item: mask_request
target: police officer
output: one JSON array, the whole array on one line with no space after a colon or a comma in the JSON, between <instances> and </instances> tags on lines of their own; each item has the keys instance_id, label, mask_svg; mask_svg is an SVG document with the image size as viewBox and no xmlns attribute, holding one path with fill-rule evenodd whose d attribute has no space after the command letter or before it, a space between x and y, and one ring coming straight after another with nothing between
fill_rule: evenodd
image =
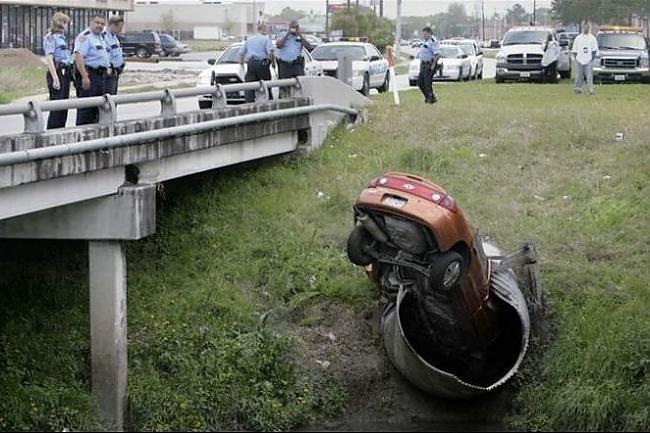
<instances>
[{"instance_id":1,"label":"police officer","mask_svg":"<svg viewBox=\"0 0 650 433\"><path fill-rule=\"evenodd\" d=\"M242 46L239 52L241 66L246 60L247 66L247 71L245 77L246 82L265 80L271 80L270 66L273 59L273 48L271 40L267 34L267 25L263 22L258 25L258 33L248 38ZM255 91L246 91L246 102L253 102L255 98ZM272 99L272 95L269 91L269 98Z\"/></svg>"},{"instance_id":2,"label":"police officer","mask_svg":"<svg viewBox=\"0 0 650 433\"><path fill-rule=\"evenodd\" d=\"M280 79L291 78L304 75L304 59L302 55L302 48L304 47L308 50L312 49L311 45L302 36L300 32L299 25L296 21L292 21L289 25L289 30L282 38L277 41L277 57Z\"/></svg>"},{"instance_id":3,"label":"police officer","mask_svg":"<svg viewBox=\"0 0 650 433\"><path fill-rule=\"evenodd\" d=\"M106 77L106 87L105 92L113 95L117 94L120 74L121 76L125 65L123 52L118 35L122 33L124 18L119 15L112 15L109 19L109 23L108 28L104 29L103 36L108 46L110 55L111 69L112 73Z\"/></svg>"},{"instance_id":4,"label":"police officer","mask_svg":"<svg viewBox=\"0 0 650 433\"><path fill-rule=\"evenodd\" d=\"M426 27L422 29L423 42L417 55L417 58L420 59L420 70L418 78L418 85L425 98L425 103L433 104L438 101L433 90L433 75L437 66L437 62L440 56L440 51L439 42L434 38L430 27Z\"/></svg>"},{"instance_id":5,"label":"police officer","mask_svg":"<svg viewBox=\"0 0 650 433\"><path fill-rule=\"evenodd\" d=\"M64 13L58 12L53 15L50 30L44 38L43 45L48 70L46 76L47 85L49 93L50 100L60 100L69 98L70 85L72 69L72 57L64 33L71 19ZM47 124L47 129L51 129L65 127L68 111L66 110L50 112Z\"/></svg>"},{"instance_id":6,"label":"police officer","mask_svg":"<svg viewBox=\"0 0 650 433\"><path fill-rule=\"evenodd\" d=\"M78 97L87 97L100 96L106 93L106 77L112 73L111 68L109 48L102 34L106 19L101 15L96 15L91 22L89 27L77 36L75 43L75 63L76 69L75 84ZM99 119L97 107L78 109L76 123L78 125L97 123Z\"/></svg>"}]
</instances>

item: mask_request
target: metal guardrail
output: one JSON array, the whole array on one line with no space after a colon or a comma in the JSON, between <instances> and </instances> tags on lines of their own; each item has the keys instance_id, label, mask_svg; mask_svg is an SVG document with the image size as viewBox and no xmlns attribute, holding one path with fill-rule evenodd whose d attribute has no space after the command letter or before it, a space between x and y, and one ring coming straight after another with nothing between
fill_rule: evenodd
<instances>
[{"instance_id":1,"label":"metal guardrail","mask_svg":"<svg viewBox=\"0 0 650 433\"><path fill-rule=\"evenodd\" d=\"M176 98L195 97L205 95L212 95L212 108L226 107L226 92L255 91L257 101L268 101L268 89L276 87L290 87L290 96L301 96L301 84L297 78L223 85L203 86L177 90L166 89L159 91L91 97L60 100L54 100L42 102L33 101L0 105L0 116L11 115L24 115L24 133L38 133L46 131L43 112L62 110L86 108L99 108L99 125L109 125L117 120L117 105L159 101L161 105L161 116L171 116L176 115Z\"/></svg>"},{"instance_id":2,"label":"metal guardrail","mask_svg":"<svg viewBox=\"0 0 650 433\"><path fill-rule=\"evenodd\" d=\"M355 117L359 114L357 110L351 108L329 104L316 105L263 112L212 120L189 124L123 135L90 140L81 142L4 153L0 153L0 167L51 158L64 156L137 144L144 142L200 133L205 131L266 120L272 120L322 111L338 111Z\"/></svg>"}]
</instances>

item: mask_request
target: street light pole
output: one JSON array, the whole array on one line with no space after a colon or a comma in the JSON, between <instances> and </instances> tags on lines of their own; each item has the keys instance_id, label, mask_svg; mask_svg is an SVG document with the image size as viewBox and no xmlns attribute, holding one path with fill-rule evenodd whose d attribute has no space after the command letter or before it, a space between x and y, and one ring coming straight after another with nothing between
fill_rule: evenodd
<instances>
[{"instance_id":1,"label":"street light pole","mask_svg":"<svg viewBox=\"0 0 650 433\"><path fill-rule=\"evenodd\" d=\"M533 0L533 24L536 25L537 25L536 16L536 0Z\"/></svg>"},{"instance_id":2,"label":"street light pole","mask_svg":"<svg viewBox=\"0 0 650 433\"><path fill-rule=\"evenodd\" d=\"M397 0L397 6L396 29L396 35L395 50L396 58L399 59L401 54L401 18L402 4L402 0Z\"/></svg>"}]
</instances>

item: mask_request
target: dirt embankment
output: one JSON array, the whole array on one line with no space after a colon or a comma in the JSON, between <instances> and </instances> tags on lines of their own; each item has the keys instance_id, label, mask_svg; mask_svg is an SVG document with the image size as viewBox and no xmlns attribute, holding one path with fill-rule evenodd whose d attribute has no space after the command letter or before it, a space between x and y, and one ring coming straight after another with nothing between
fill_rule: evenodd
<instances>
[{"instance_id":1,"label":"dirt embankment","mask_svg":"<svg viewBox=\"0 0 650 433\"><path fill-rule=\"evenodd\" d=\"M26 49L0 49L0 68L20 67L31 68L45 68L45 64L40 57L32 53Z\"/></svg>"},{"instance_id":2,"label":"dirt embankment","mask_svg":"<svg viewBox=\"0 0 650 433\"><path fill-rule=\"evenodd\" d=\"M385 353L379 329L380 314L378 306L373 306L360 313L343 307L325 304L314 307L317 311L305 312L307 316L322 318L317 326L301 327L298 332L306 347L304 365L309 365L313 375L324 375L341 380L348 398L344 405L345 411L337 420L325 424L308 427L300 430L371 431L499 431L506 429L505 418L509 411L514 392L511 386L506 386L500 391L481 398L464 401L451 401L435 397L422 392L405 380L394 368Z\"/></svg>"}]
</instances>

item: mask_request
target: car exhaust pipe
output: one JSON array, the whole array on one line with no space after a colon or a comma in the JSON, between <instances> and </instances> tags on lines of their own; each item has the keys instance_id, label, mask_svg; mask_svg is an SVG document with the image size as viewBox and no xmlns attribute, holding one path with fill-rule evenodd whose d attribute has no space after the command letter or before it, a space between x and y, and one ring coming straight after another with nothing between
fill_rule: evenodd
<instances>
[{"instance_id":1,"label":"car exhaust pipe","mask_svg":"<svg viewBox=\"0 0 650 433\"><path fill-rule=\"evenodd\" d=\"M378 241L384 243L388 242L388 237L372 218L367 214L361 214L357 217L357 221Z\"/></svg>"}]
</instances>

